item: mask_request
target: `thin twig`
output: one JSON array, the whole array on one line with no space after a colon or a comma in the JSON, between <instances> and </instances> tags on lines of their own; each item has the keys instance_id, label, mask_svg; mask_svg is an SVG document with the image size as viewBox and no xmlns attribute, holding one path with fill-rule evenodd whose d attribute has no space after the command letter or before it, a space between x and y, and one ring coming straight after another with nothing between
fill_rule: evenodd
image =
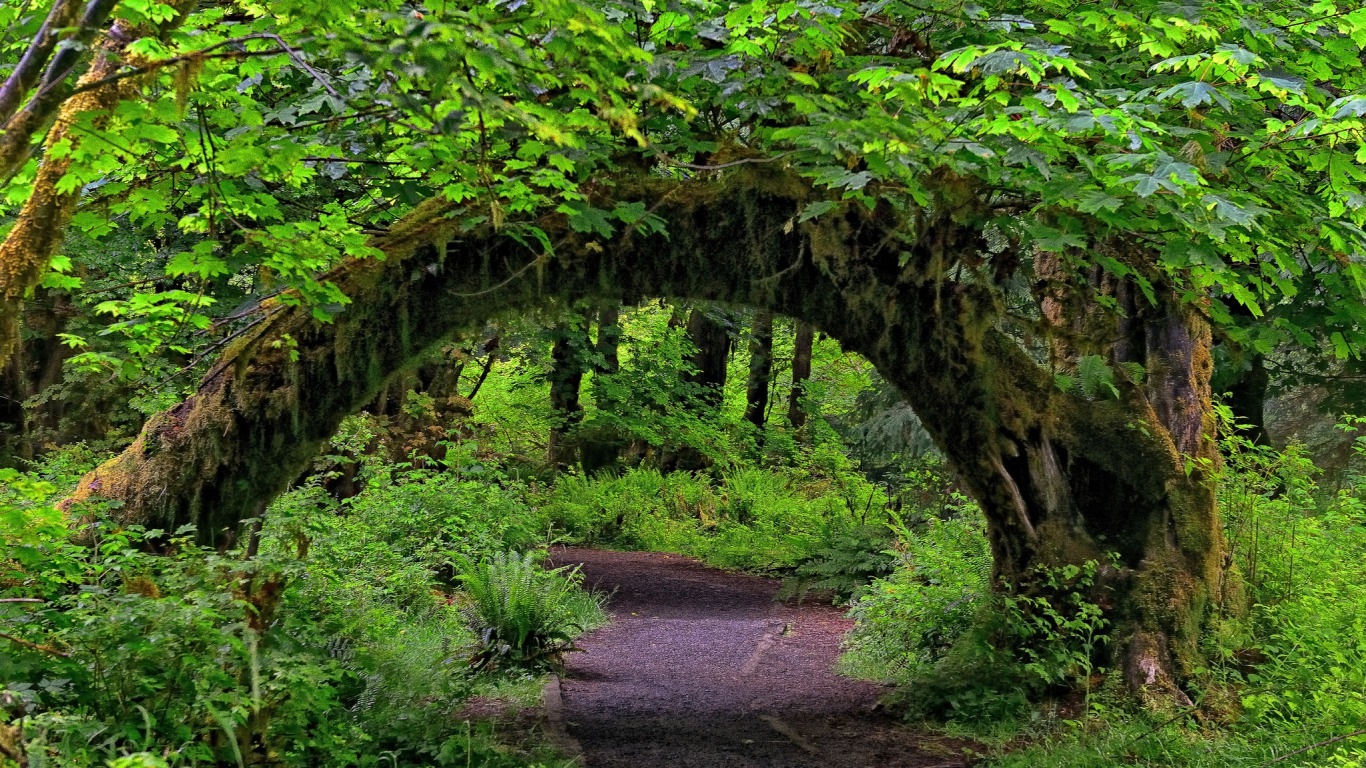
<instances>
[{"instance_id":1,"label":"thin twig","mask_svg":"<svg viewBox=\"0 0 1366 768\"><path fill-rule=\"evenodd\" d=\"M36 598L0 598L0 603L45 603L45 600Z\"/></svg>"},{"instance_id":2,"label":"thin twig","mask_svg":"<svg viewBox=\"0 0 1366 768\"><path fill-rule=\"evenodd\" d=\"M303 58L277 35L267 33L260 36L262 37L272 39L288 54L295 64L312 76L333 96L340 98L341 96L319 72L306 63Z\"/></svg>"},{"instance_id":3,"label":"thin twig","mask_svg":"<svg viewBox=\"0 0 1366 768\"><path fill-rule=\"evenodd\" d=\"M487 289L471 293L460 293L452 292L452 295L461 298L471 298L483 296L497 291L514 282L522 276L532 268L537 266L548 260L550 254L542 254L535 257L523 267L519 269L505 280Z\"/></svg>"}]
</instances>

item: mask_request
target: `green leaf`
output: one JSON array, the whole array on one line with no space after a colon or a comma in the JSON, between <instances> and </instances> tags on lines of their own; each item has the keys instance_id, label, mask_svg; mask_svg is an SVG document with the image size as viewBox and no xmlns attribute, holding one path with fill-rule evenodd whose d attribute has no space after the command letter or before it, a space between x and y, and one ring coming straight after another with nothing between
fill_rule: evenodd
<instances>
[{"instance_id":1,"label":"green leaf","mask_svg":"<svg viewBox=\"0 0 1366 768\"><path fill-rule=\"evenodd\" d=\"M559 205L558 211L568 215L568 221L572 229L578 232L595 234L604 239L610 238L615 232L615 227L608 221L608 212L578 201L574 201Z\"/></svg>"}]
</instances>

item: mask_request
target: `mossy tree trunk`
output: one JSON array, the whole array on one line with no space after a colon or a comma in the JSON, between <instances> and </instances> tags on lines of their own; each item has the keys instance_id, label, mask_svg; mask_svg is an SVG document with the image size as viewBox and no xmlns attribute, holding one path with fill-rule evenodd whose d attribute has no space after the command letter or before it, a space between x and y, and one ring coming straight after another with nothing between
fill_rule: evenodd
<instances>
[{"instance_id":1,"label":"mossy tree trunk","mask_svg":"<svg viewBox=\"0 0 1366 768\"><path fill-rule=\"evenodd\" d=\"M355 303L330 325L312 321L307 310L269 304L267 317L206 375L195 397L151 419L130 449L84 478L71 501L102 495L124 502L115 515L160 528L196 522L205 538L220 537L293 480L345 415L372 398L383 382L453 331L478 325L495 314L558 300L593 299L632 303L654 296L747 305L805 319L874 363L906 396L985 512L1000 586L1026 588L1036 567L1119 557L1103 574L1122 667L1135 690L1164 700L1181 699L1180 682L1198 660L1197 640L1205 605L1220 596L1221 533L1209 473L1217 457L1211 435L1209 330L1197 308L1160 292L1154 305L1131 300L1110 329L1123 331L1106 352L1114 362L1138 361L1148 372L1141 384L1118 381L1119 397L1098 399L1060 390L1038 355L1004 332L1004 304L989 280L957 282L948 278L964 262L971 270L1022 263L1021 255L991 250L981 232L986 214L953 177L941 177L936 206L915 215L913 242L896 235L909 229L897 214L851 208L795 225L811 194L799 180L771 169L741 169L719 181L639 181L618 183L616 200L638 200L669 222L669 239L631 235L609 243L586 242L563 226L553 234L568 243L541 264L540 277L515 278L540 257L503 238L454 237L443 203L426 204L375 244L388 258L345 265L333 275ZM285 333L298 342L297 361L276 341Z\"/></svg>"},{"instance_id":2,"label":"mossy tree trunk","mask_svg":"<svg viewBox=\"0 0 1366 768\"><path fill-rule=\"evenodd\" d=\"M701 387L703 401L714 407L721 403L727 378L729 356L732 348L732 340L728 323L718 316L719 312L716 308L693 308L689 314L686 326L686 332L695 349L690 362L695 370L688 379Z\"/></svg>"},{"instance_id":3,"label":"mossy tree trunk","mask_svg":"<svg viewBox=\"0 0 1366 768\"><path fill-rule=\"evenodd\" d=\"M796 324L794 340L794 351L792 365L791 387L788 406L788 418L794 429L800 433L807 423L807 415L802 401L811 372L815 330L811 323L800 320Z\"/></svg>"},{"instance_id":4,"label":"mossy tree trunk","mask_svg":"<svg viewBox=\"0 0 1366 768\"><path fill-rule=\"evenodd\" d=\"M580 402L583 377L590 365L588 361L593 344L590 338L588 320L575 316L555 329L551 355L551 369L549 373L549 397L555 420L550 429L547 446L547 461L553 467L563 468L575 463L575 452L571 434L583 418L583 408Z\"/></svg>"},{"instance_id":5,"label":"mossy tree trunk","mask_svg":"<svg viewBox=\"0 0 1366 768\"><path fill-rule=\"evenodd\" d=\"M773 312L765 310L756 311L750 327L751 334L749 346L750 360L746 385L746 407L744 418L760 431L764 429L767 415L769 391L773 365Z\"/></svg>"},{"instance_id":6,"label":"mossy tree trunk","mask_svg":"<svg viewBox=\"0 0 1366 768\"><path fill-rule=\"evenodd\" d=\"M105 22L115 4L106 0L92 0L84 5L73 0L62 0L53 6L50 16L26 55L0 89L0 118L6 128L0 132L0 181L8 181L22 168L34 149L33 140L53 121L43 144L47 149L63 144L77 146L86 138L76 128L78 120L87 113L110 113L128 89L114 75L134 58L125 48L140 37L151 35L163 40L183 22L194 0L172 0L169 18L154 29L137 26L124 19L116 20L92 46L97 28ZM59 156L44 154L32 183L32 189L0 245L0 368L5 365L20 343L19 327L22 303L40 281L75 214L82 186L61 192L60 183L72 166L71 152ZM72 90L67 82L68 76L78 69L79 58L88 47L92 59ZM45 59L51 63L42 79L36 80L37 69ZM24 98L35 84L39 88L25 103ZM104 117L96 116L96 125L104 123ZM65 38L65 44L55 45L57 38Z\"/></svg>"}]
</instances>

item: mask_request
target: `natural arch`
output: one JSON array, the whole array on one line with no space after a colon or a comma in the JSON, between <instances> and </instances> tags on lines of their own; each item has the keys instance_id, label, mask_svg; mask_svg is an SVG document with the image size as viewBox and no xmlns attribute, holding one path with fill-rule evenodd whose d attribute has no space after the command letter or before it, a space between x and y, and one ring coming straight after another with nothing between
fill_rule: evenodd
<instances>
[{"instance_id":1,"label":"natural arch","mask_svg":"<svg viewBox=\"0 0 1366 768\"><path fill-rule=\"evenodd\" d=\"M990 280L950 279L955 270L975 269L988 257L1020 264L1014 254L989 253L976 196L954 177L937 178L935 206L907 216L852 207L803 223L798 215L814 194L796 176L771 169L741 169L720 178L682 182L660 179L624 181L610 191L614 201L640 201L668 222L668 237L628 231L605 243L572 232L563 219L540 222L558 241L553 258L539 258L507 236L459 236L447 203L431 200L374 243L387 258L346 264L332 275L354 303L330 324L313 320L308 309L269 303L265 319L230 347L187 401L149 420L133 446L83 479L72 501L98 496L122 501L122 519L165 528L193 522L210 538L256 513L298 476L343 417L372 399L383 383L434 343L497 314L560 299L599 298L632 302L652 295L752 305L807 320L871 360L906 396L986 513L998 577L1006 588L1028 588L1032 567L1120 557L1104 574L1128 682L1162 699L1182 698L1178 683L1197 660L1197 636L1206 605L1219 594L1220 532L1203 462L1217 459L1209 433L1209 329L1193 307L1161 294L1150 304L1122 286L1106 288L1128 311L1108 323L1110 360L1142 363L1148 374L1142 385L1119 381L1119 398L1095 400L1058 390L1050 371L1000 327L1004 310ZM1051 284L1037 294L1045 327L1054 304L1086 294ZM1068 330L1057 327L1054 354L1076 355Z\"/></svg>"}]
</instances>

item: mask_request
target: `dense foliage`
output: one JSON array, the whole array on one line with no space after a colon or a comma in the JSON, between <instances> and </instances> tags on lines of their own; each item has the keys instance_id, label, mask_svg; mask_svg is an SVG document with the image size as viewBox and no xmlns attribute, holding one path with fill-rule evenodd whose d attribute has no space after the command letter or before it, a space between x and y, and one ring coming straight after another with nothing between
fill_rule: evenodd
<instances>
[{"instance_id":1,"label":"dense foliage","mask_svg":"<svg viewBox=\"0 0 1366 768\"><path fill-rule=\"evenodd\" d=\"M1363 764L1366 478L1342 468L1326 483L1293 434L1270 435L1263 424L1268 394L1311 382L1356 412L1366 280L1366 9L1344 2L959 3L840 0L522 2L29 0L0 6L0 652L0 760L39 766L522 764L553 760L535 744L500 745L462 715L472 696L525 700L604 612L573 572L543 567L543 551L557 543L673 551L784 579L783 598L847 603L856 622L843 667L897 687L891 706L986 738L1029 737L992 757L1002 764ZM345 362L355 335L320 353L306 334L366 315L355 290L395 295L478 262L506 261L510 279L460 298L483 308L478 322L385 368L367 359L366 412L349 418L291 489L228 532L126 524L120 502L59 506L83 473L126 447L150 414L208 403L195 389L209 371L251 381L259 357L279 357L278 399L235 400L233 414L274 414L294 430L257 430L264 446L298 438L297 371ZM862 345L883 371L799 318L678 296L639 306L558 298L516 317L500 310L501 290L642 242L705 273L714 255L689 245L710 223L660 215L702 188L735 192L752 230L799 237L793 265L753 279L766 300L790 274L818 274L860 300ZM1012 566L1010 532L1048 519L1028 493L1101 523L1084 556ZM1124 694L1115 622L1174 644L1164 707ZM939 408L919 414L962 444L947 462L902 396L922 382ZM1170 567L1149 545L1198 563L1163 596L1122 590ZM388 246L433 221L474 256ZM1218 456L1210 376L1259 432L1240 433L1222 410ZM1166 476L1089 475L1100 453ZM792 204L770 231L760 227L757 200ZM908 341L907 316L949 329ZM314 324L279 333L270 323L293 311ZM406 346L407 327L360 329ZM1192 523L1202 493L1210 502L1211 531ZM1160 516L1167 539L1126 524ZM944 365L888 369L934 351ZM1141 487L1161 487L1159 504L1140 510ZM195 429L153 420L152 438ZM826 307L831 297L803 296L795 308Z\"/></svg>"},{"instance_id":2,"label":"dense foliage","mask_svg":"<svg viewBox=\"0 0 1366 768\"><path fill-rule=\"evenodd\" d=\"M852 608L859 621L843 663L850 672L898 682L901 701L912 713L942 716L971 732L1004 741L1023 733L1042 738L1026 750L1003 749L990 765L1107 766L1117 764L1216 766L1268 763L1349 766L1361 764L1362 650L1359 627L1366 581L1356 554L1363 542L1362 477L1352 475L1336 492L1319 486L1318 471L1297 447L1279 452L1233 432L1223 442L1228 464L1221 477L1221 494L1227 513L1226 534L1235 545L1234 564L1252 608L1248 615L1224 615L1206 635L1212 664L1201 672L1194 704L1174 716L1131 711L1099 672L1099 606L1086 604L1070 587L1085 583L1086 574L1062 574L1070 588L1048 598L992 594L988 577L989 560L971 512L906 534L905 567L875 584ZM1053 704L1041 710L1027 707L1028 691L1052 691ZM1343 427L1354 431L1361 423L1354 419Z\"/></svg>"},{"instance_id":3,"label":"dense foliage","mask_svg":"<svg viewBox=\"0 0 1366 768\"><path fill-rule=\"evenodd\" d=\"M544 660L513 641L495 673L478 673L488 664L483 614L466 608L453 568L473 557L505 557L506 547L533 549L542 542L542 519L510 488L444 473L375 465L368 468L366 490L341 505L313 482L284 497L269 510L258 547L219 552L198 547L188 535L91 523L78 545L46 502L84 458L65 453L27 475L7 474L2 508L10 526L3 549L3 616L6 651L0 658L8 723L4 734L7 759L23 753L33 766L250 764L319 765L527 765L533 756L509 753L459 714L470 696L539 702L540 679L527 673ZM519 619L529 631L566 639L603 619L596 602L564 578L538 570L528 590L543 614Z\"/></svg>"}]
</instances>

